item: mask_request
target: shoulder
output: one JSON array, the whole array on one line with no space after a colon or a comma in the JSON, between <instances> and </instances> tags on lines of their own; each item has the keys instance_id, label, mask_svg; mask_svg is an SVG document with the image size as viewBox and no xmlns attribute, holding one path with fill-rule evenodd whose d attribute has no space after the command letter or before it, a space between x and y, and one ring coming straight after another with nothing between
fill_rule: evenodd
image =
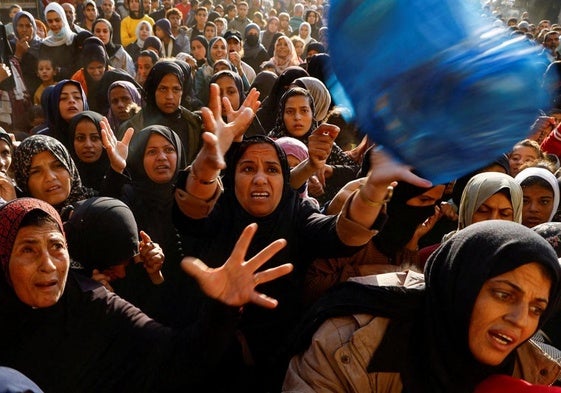
<instances>
[{"instance_id":1,"label":"shoulder","mask_svg":"<svg viewBox=\"0 0 561 393\"><path fill-rule=\"evenodd\" d=\"M516 349L516 360L515 369L513 375L515 377L521 378L533 384L546 385L551 385L561 375L561 365L550 356L537 344L533 340L529 340Z\"/></svg>"}]
</instances>

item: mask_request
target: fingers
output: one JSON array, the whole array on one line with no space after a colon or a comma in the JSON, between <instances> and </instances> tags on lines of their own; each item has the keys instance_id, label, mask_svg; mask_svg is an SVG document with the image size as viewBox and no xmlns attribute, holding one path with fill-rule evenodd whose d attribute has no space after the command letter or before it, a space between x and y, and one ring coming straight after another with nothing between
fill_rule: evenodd
<instances>
[{"instance_id":1,"label":"fingers","mask_svg":"<svg viewBox=\"0 0 561 393\"><path fill-rule=\"evenodd\" d=\"M140 233L141 241L146 244L152 241L150 237L147 233L142 230L141 229Z\"/></svg>"},{"instance_id":2,"label":"fingers","mask_svg":"<svg viewBox=\"0 0 561 393\"><path fill-rule=\"evenodd\" d=\"M255 285L258 285L272 281L280 277L290 273L293 269L293 265L291 263L287 263L279 266L262 271L254 274L254 281Z\"/></svg>"},{"instance_id":3,"label":"fingers","mask_svg":"<svg viewBox=\"0 0 561 393\"><path fill-rule=\"evenodd\" d=\"M286 246L287 242L285 239L277 239L262 250L252 258L246 262L247 267L252 271L256 271L257 270L277 253Z\"/></svg>"},{"instance_id":4,"label":"fingers","mask_svg":"<svg viewBox=\"0 0 561 393\"><path fill-rule=\"evenodd\" d=\"M206 131L214 133L216 129L216 120L215 120L213 112L208 108L204 107L202 108L201 109L201 114L204 128Z\"/></svg>"},{"instance_id":5,"label":"fingers","mask_svg":"<svg viewBox=\"0 0 561 393\"><path fill-rule=\"evenodd\" d=\"M210 85L209 102L208 106L213 115L213 118L216 120L220 119L222 110L221 103L219 86L215 83L211 83Z\"/></svg>"},{"instance_id":6,"label":"fingers","mask_svg":"<svg viewBox=\"0 0 561 393\"><path fill-rule=\"evenodd\" d=\"M260 293L254 291L251 295L249 300L253 303L262 307L271 309L276 307L278 305L278 301L275 299L268 296L264 294Z\"/></svg>"},{"instance_id":7,"label":"fingers","mask_svg":"<svg viewBox=\"0 0 561 393\"><path fill-rule=\"evenodd\" d=\"M181 263L181 268L189 275L195 278L200 283L208 274L211 269L204 262L197 258L191 257L184 257Z\"/></svg>"},{"instance_id":8,"label":"fingers","mask_svg":"<svg viewBox=\"0 0 561 393\"><path fill-rule=\"evenodd\" d=\"M234 112L234 110L230 101L227 97L223 97L222 100L222 112L223 112L226 117Z\"/></svg>"},{"instance_id":9,"label":"fingers","mask_svg":"<svg viewBox=\"0 0 561 393\"><path fill-rule=\"evenodd\" d=\"M254 112L258 112L257 111L261 105L261 103L258 99L260 95L256 88L252 88L246 97L242 106L251 108Z\"/></svg>"},{"instance_id":10,"label":"fingers","mask_svg":"<svg viewBox=\"0 0 561 393\"><path fill-rule=\"evenodd\" d=\"M129 145L134 133L134 129L131 127L126 130L121 142L127 146Z\"/></svg>"},{"instance_id":11,"label":"fingers","mask_svg":"<svg viewBox=\"0 0 561 393\"><path fill-rule=\"evenodd\" d=\"M339 127L335 125L326 123L322 123L318 128L315 129L313 133L319 135L328 135L333 139L335 139L338 135L340 131Z\"/></svg>"},{"instance_id":12,"label":"fingers","mask_svg":"<svg viewBox=\"0 0 561 393\"><path fill-rule=\"evenodd\" d=\"M255 233L257 230L257 223L253 223L245 227L237 241L231 254L231 258L235 260L244 261L247 250Z\"/></svg>"}]
</instances>

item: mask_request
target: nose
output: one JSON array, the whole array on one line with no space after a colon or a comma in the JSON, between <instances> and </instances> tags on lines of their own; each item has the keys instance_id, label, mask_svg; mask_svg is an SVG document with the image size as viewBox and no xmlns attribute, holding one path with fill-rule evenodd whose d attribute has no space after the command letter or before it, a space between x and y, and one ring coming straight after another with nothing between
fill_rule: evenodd
<instances>
[{"instance_id":1,"label":"nose","mask_svg":"<svg viewBox=\"0 0 561 393\"><path fill-rule=\"evenodd\" d=\"M509 310L505 316L505 320L513 324L518 327L522 328L528 325L528 306L525 304L517 304L511 306Z\"/></svg>"},{"instance_id":2,"label":"nose","mask_svg":"<svg viewBox=\"0 0 561 393\"><path fill-rule=\"evenodd\" d=\"M46 273L50 273L54 271L56 271L56 266L53 262L51 257L48 251L44 250L41 255L40 258L40 263L39 267L40 271Z\"/></svg>"},{"instance_id":3,"label":"nose","mask_svg":"<svg viewBox=\"0 0 561 393\"><path fill-rule=\"evenodd\" d=\"M537 202L531 201L528 205L528 211L535 212L539 210L539 204Z\"/></svg>"},{"instance_id":4,"label":"nose","mask_svg":"<svg viewBox=\"0 0 561 393\"><path fill-rule=\"evenodd\" d=\"M260 171L257 171L253 179L253 182L256 184L265 184L267 181L267 177L263 171L262 170L258 170Z\"/></svg>"}]
</instances>

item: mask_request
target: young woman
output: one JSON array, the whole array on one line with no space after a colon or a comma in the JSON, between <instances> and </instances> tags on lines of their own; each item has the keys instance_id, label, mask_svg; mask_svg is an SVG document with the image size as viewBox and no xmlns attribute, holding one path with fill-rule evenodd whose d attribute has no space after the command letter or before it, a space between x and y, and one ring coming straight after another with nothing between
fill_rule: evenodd
<instances>
[{"instance_id":1,"label":"young woman","mask_svg":"<svg viewBox=\"0 0 561 393\"><path fill-rule=\"evenodd\" d=\"M141 20L136 27L136 39L131 43L124 48L129 55L135 64L141 51L143 50L145 41L147 38L153 35L151 26L149 22L144 20Z\"/></svg>"},{"instance_id":2,"label":"young woman","mask_svg":"<svg viewBox=\"0 0 561 393\"><path fill-rule=\"evenodd\" d=\"M290 38L281 35L276 39L274 46L274 52L273 56L271 60L275 66L277 74L279 75L286 69L291 66L298 66L300 63L293 44Z\"/></svg>"},{"instance_id":3,"label":"young woman","mask_svg":"<svg viewBox=\"0 0 561 393\"><path fill-rule=\"evenodd\" d=\"M123 70L135 78L136 72L134 62L130 55L125 50L122 45L113 43L113 28L111 24L108 20L100 18L93 23L92 30L93 34L103 42L109 59L109 64L116 69Z\"/></svg>"},{"instance_id":4,"label":"young woman","mask_svg":"<svg viewBox=\"0 0 561 393\"><path fill-rule=\"evenodd\" d=\"M522 222L525 226L532 227L552 220L558 209L560 200L560 193L558 180L548 169L537 167L530 167L523 170L516 175L515 180L522 188L524 205L522 215Z\"/></svg>"}]
</instances>

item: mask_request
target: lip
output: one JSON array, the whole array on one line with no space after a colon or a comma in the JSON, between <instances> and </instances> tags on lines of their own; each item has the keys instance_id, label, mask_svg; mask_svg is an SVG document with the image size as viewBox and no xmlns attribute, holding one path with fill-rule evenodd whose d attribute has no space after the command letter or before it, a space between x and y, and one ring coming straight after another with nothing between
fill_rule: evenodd
<instances>
[{"instance_id":1,"label":"lip","mask_svg":"<svg viewBox=\"0 0 561 393\"><path fill-rule=\"evenodd\" d=\"M81 155L84 157L91 158L95 156L95 152L93 151L86 151L81 153Z\"/></svg>"},{"instance_id":2,"label":"lip","mask_svg":"<svg viewBox=\"0 0 561 393\"><path fill-rule=\"evenodd\" d=\"M489 343L495 350L508 353L514 349L518 344L518 336L514 332L500 329L490 329L487 333L487 339Z\"/></svg>"},{"instance_id":3,"label":"lip","mask_svg":"<svg viewBox=\"0 0 561 393\"><path fill-rule=\"evenodd\" d=\"M49 291L53 289L58 287L58 279L52 279L48 280L44 280L37 282L34 284L37 289L45 291Z\"/></svg>"},{"instance_id":4,"label":"lip","mask_svg":"<svg viewBox=\"0 0 561 393\"><path fill-rule=\"evenodd\" d=\"M55 193L60 191L61 190L61 186L59 185L54 185L49 187L44 191L47 193Z\"/></svg>"},{"instance_id":5,"label":"lip","mask_svg":"<svg viewBox=\"0 0 561 393\"><path fill-rule=\"evenodd\" d=\"M529 216L531 217L526 217L525 221L531 224L533 224L533 226L537 225L545 221L539 217Z\"/></svg>"}]
</instances>

